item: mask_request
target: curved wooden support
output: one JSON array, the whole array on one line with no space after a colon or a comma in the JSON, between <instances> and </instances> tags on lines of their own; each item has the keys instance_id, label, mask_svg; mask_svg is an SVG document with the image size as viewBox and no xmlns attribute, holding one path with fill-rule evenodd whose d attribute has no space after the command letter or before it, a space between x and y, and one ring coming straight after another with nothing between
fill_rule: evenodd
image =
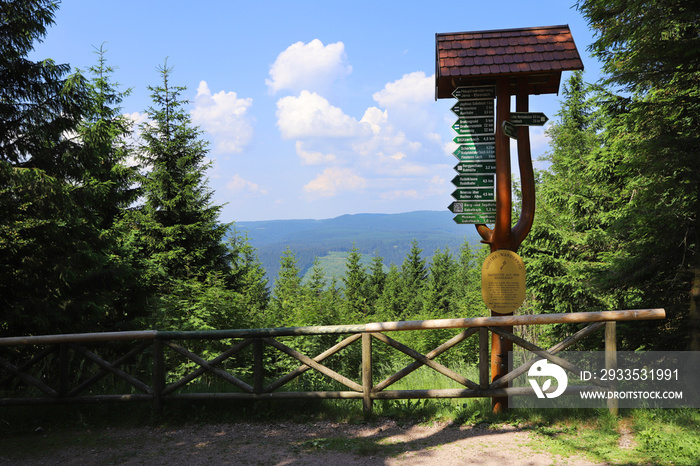
<instances>
[{"instance_id":1,"label":"curved wooden support","mask_svg":"<svg viewBox=\"0 0 700 466\"><path fill-rule=\"evenodd\" d=\"M475 224L477 231L481 237L482 238L482 242L486 244L490 244L492 240L493 230L486 225L484 224Z\"/></svg>"},{"instance_id":2,"label":"curved wooden support","mask_svg":"<svg viewBox=\"0 0 700 466\"><path fill-rule=\"evenodd\" d=\"M533 223L535 210L535 185L529 134L529 127L525 126L518 128L517 148L521 185L522 206L520 216L517 223L513 229L513 238L511 250L516 251L522 242L529 233ZM528 112L528 98L527 81L522 78L518 80L516 99L516 112Z\"/></svg>"}]
</instances>

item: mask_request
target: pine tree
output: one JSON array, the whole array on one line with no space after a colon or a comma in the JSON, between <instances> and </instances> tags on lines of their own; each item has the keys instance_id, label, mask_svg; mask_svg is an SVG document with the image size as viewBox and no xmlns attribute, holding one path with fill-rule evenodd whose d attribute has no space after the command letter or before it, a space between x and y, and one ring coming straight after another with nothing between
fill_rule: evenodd
<instances>
[{"instance_id":1,"label":"pine tree","mask_svg":"<svg viewBox=\"0 0 700 466\"><path fill-rule=\"evenodd\" d=\"M139 193L136 187L136 167L129 165L129 159L135 156L134 151L127 141L132 137L132 122L128 117L122 114L120 104L131 93L130 89L120 93L110 79L114 69L106 64L106 50L102 46L94 52L98 57L97 64L89 68L92 78L89 84L90 103L77 130L80 145L73 155L82 162L86 169L88 179L80 191L84 192L82 203L91 206L90 211L95 217L94 224L104 232L110 230L121 218L125 210L133 204Z\"/></svg>"},{"instance_id":2,"label":"pine tree","mask_svg":"<svg viewBox=\"0 0 700 466\"><path fill-rule=\"evenodd\" d=\"M414 316L421 312L422 308L422 304L423 292L428 274L426 266L426 259L421 257L422 249L418 247L418 242L414 239L411 243L411 248L403 262L400 271L402 286L400 302L402 309L400 317L402 319L409 318L409 316Z\"/></svg>"},{"instance_id":3,"label":"pine tree","mask_svg":"<svg viewBox=\"0 0 700 466\"><path fill-rule=\"evenodd\" d=\"M601 206L609 226L605 231L610 250L603 258L606 264L601 282L605 284L607 293L624 306L663 307L667 310L666 331L659 333L657 324L634 325L639 331L629 333L629 345L681 349L687 348L689 336L700 342L700 321L688 321L690 308L697 308L698 293L689 305L688 296L693 278L700 283L700 259L698 255L698 216L700 212L700 153L697 130L700 125L700 7L696 2L621 0L613 3L596 0L578 1L577 6L597 34L591 47L592 53L602 61L604 73L606 124L604 135L606 150L600 154L598 165L613 173L618 184L609 186L620 202ZM696 331L689 334L688 327Z\"/></svg>"},{"instance_id":4,"label":"pine tree","mask_svg":"<svg viewBox=\"0 0 700 466\"><path fill-rule=\"evenodd\" d=\"M386 275L381 295L377 303L377 314L378 320L385 321L391 321L398 320L404 313L404 304L402 301L402 296L403 286L399 270L396 265L392 263Z\"/></svg>"},{"instance_id":5,"label":"pine tree","mask_svg":"<svg viewBox=\"0 0 700 466\"><path fill-rule=\"evenodd\" d=\"M345 310L346 319L362 319L368 316L369 306L367 292L367 273L361 263L362 255L357 247L353 246L347 257L346 264L346 271L342 278L344 286L345 306Z\"/></svg>"},{"instance_id":6,"label":"pine tree","mask_svg":"<svg viewBox=\"0 0 700 466\"><path fill-rule=\"evenodd\" d=\"M104 314L115 296L109 294L110 275L115 271L107 258L110 244L101 235L102 219L108 216L106 203L96 202L107 185L95 177L101 156L85 149L89 144L82 140L80 126L94 109L95 94L81 73L70 74L70 65L59 65L49 59L37 62L26 59L35 42L42 40L57 8L52 1L0 1L0 142L0 301L4 310L0 332L17 334L95 330L104 324Z\"/></svg>"},{"instance_id":7,"label":"pine tree","mask_svg":"<svg viewBox=\"0 0 700 466\"><path fill-rule=\"evenodd\" d=\"M557 114L558 120L547 131L551 138L551 150L544 159L551 162L550 170L539 174L540 180L537 187L538 211L528 241L523 243L521 252L527 261L528 288L536 293L536 313L555 312L561 313L582 310L608 310L593 281L595 272L601 268L599 254L608 247L601 239L601 233L608 221L600 214L603 206L615 201L612 185L614 173L604 171L598 161L602 144L596 112L589 96L592 91L584 82L582 72L574 72L564 85L561 109Z\"/></svg>"},{"instance_id":8,"label":"pine tree","mask_svg":"<svg viewBox=\"0 0 700 466\"><path fill-rule=\"evenodd\" d=\"M457 292L457 284L455 279L457 274L457 265L447 247L444 252L438 248L433 256L429 269L429 273L425 287L424 298L424 314L425 318L445 318L458 317L455 315Z\"/></svg>"},{"instance_id":9,"label":"pine tree","mask_svg":"<svg viewBox=\"0 0 700 466\"><path fill-rule=\"evenodd\" d=\"M465 241L460 248L460 252L455 280L457 287L456 293L458 301L458 312L460 317L476 317L485 316L490 314L483 301L481 294L481 270L480 266L490 252L488 247L483 244L481 249L475 252L469 242Z\"/></svg>"},{"instance_id":10,"label":"pine tree","mask_svg":"<svg viewBox=\"0 0 700 466\"><path fill-rule=\"evenodd\" d=\"M301 282L300 271L297 264L298 262L293 252L288 248L284 251L280 261L280 269L273 289L269 312L267 318L267 326L276 327L300 325L298 318L297 320L302 300L302 286Z\"/></svg>"},{"instance_id":11,"label":"pine tree","mask_svg":"<svg viewBox=\"0 0 700 466\"><path fill-rule=\"evenodd\" d=\"M257 256L256 251L251 245L247 236L242 236L234 230L227 244L231 256L230 261L231 266L230 277L225 285L239 293L246 312L245 328L253 328L262 326L265 311L269 303L270 293L265 271Z\"/></svg>"},{"instance_id":12,"label":"pine tree","mask_svg":"<svg viewBox=\"0 0 700 466\"><path fill-rule=\"evenodd\" d=\"M149 88L154 106L149 108L146 113L151 121L140 126L144 143L141 149L140 158L147 172L141 179L145 203L134 215L135 246L139 249L141 260L148 274L148 282L158 287L165 286L170 279L192 279L203 281L210 274L222 274L227 280L230 270L230 254L223 241L230 225L218 222L221 206L212 205L212 193L206 185L205 170L211 165L206 161L207 143L201 139L201 131L192 125L190 116L184 107L188 103L180 97L185 88L171 85L170 80L172 70L167 63L159 69L163 85Z\"/></svg>"},{"instance_id":13,"label":"pine tree","mask_svg":"<svg viewBox=\"0 0 700 466\"><path fill-rule=\"evenodd\" d=\"M376 254L372 259L371 265L367 277L367 288L368 304L372 310L373 314L377 312L377 306L384 289L387 274L384 270L384 265L382 256Z\"/></svg>"}]
</instances>

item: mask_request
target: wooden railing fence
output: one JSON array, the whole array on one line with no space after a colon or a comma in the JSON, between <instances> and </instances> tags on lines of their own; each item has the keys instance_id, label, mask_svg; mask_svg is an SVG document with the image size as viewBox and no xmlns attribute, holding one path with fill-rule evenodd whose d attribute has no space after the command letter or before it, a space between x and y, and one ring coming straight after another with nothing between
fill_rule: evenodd
<instances>
[{"instance_id":1,"label":"wooden railing fence","mask_svg":"<svg viewBox=\"0 0 700 466\"><path fill-rule=\"evenodd\" d=\"M364 413L371 414L373 401L391 399L499 397L532 393L531 388L509 386L513 379L526 372L537 359L545 358L575 373L577 368L555 355L589 335L605 327L606 363L613 368L616 351L615 324L617 321L664 319L663 309L385 322L358 325L177 332L177 331L137 331L0 338L0 406L59 403L149 401L156 412L162 410L165 400L325 398L326 399L362 399ZM534 354L535 357L496 380L490 380L489 331ZM574 334L546 350L516 335L509 328L520 325L579 323L588 324ZM472 380L439 363L434 359L473 335L478 340L478 380ZM387 332L440 329L465 329L425 355L386 335ZM396 382L424 365L460 384L458 389L387 390ZM375 363L372 361L372 342L380 342L402 352L414 360L411 364L375 384ZM308 356L279 341L280 338L323 334L348 335L318 356ZM361 369L358 382L321 363L359 340L361 345ZM315 370L346 389L333 391L282 391L280 389L308 370ZM295 359L300 366L276 380L265 381L264 348L272 348ZM206 374L225 381L226 390L214 393L189 393L182 390L189 383ZM219 340L228 348L209 360L181 345L181 341ZM176 376L166 373L166 351L184 358L197 368ZM121 355L113 347L109 354L114 358L111 363L89 348L109 342L112 347L120 346ZM121 383L121 393L94 393L108 386L112 391L120 387L119 383L97 384L109 374ZM236 374L225 362L237 357L236 362L247 362L248 366L235 369L241 372ZM252 361L241 361L244 348L252 347ZM76 370L82 374L76 379Z\"/></svg>"}]
</instances>

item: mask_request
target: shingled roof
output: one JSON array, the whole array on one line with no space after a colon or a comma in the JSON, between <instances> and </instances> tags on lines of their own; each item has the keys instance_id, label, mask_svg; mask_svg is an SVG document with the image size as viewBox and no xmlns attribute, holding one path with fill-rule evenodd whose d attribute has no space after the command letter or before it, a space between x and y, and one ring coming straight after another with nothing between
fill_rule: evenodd
<instances>
[{"instance_id":1,"label":"shingled roof","mask_svg":"<svg viewBox=\"0 0 700 466\"><path fill-rule=\"evenodd\" d=\"M436 34L436 98L452 98L452 92L456 87L494 84L498 78L503 76L514 77L527 76L530 94L558 93L562 71L583 69L583 65L570 31L568 25L557 26ZM515 79L512 79L511 94L515 94Z\"/></svg>"}]
</instances>

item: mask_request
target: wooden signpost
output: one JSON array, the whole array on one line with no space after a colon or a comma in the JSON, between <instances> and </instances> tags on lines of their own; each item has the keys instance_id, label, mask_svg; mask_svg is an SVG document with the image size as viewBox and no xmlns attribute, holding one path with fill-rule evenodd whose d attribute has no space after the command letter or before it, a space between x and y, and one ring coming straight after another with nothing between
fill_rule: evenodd
<instances>
[{"instance_id":1,"label":"wooden signpost","mask_svg":"<svg viewBox=\"0 0 700 466\"><path fill-rule=\"evenodd\" d=\"M458 188L452 195L455 200L449 207L457 224L474 224L484 243L489 244L491 251L482 268L482 297L494 315L511 315L525 300L525 265L517 254L517 250L530 231L534 219L535 207L534 176L530 151L529 126L542 126L548 121L546 114L529 112L529 94L558 93L562 71L584 69L568 26L547 27L436 34L436 98L454 98L458 101L451 109L459 118L452 126L457 134L453 141L460 145L453 153L460 162L455 168L457 175L451 182ZM493 333L491 348L491 383L504 376L508 368L508 355L513 343ZM513 227L510 152L510 139L516 139L522 191L520 217ZM507 409L507 397L492 398L494 413ZM515 112L511 112L511 98L515 94Z\"/></svg>"}]
</instances>

